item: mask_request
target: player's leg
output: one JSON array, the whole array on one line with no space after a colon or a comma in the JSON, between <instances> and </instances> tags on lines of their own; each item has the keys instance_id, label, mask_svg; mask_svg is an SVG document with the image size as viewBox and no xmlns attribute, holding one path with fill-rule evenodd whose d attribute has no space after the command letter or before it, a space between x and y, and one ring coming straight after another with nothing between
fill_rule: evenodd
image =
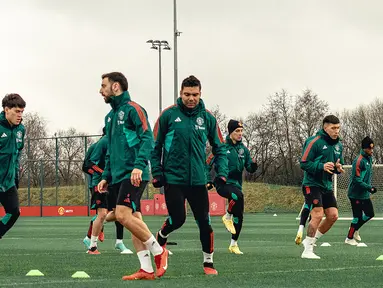
<instances>
[{"instance_id":1,"label":"player's leg","mask_svg":"<svg viewBox=\"0 0 383 288\"><path fill-rule=\"evenodd\" d=\"M163 225L157 234L157 239L161 246L166 246L167 239L171 232L179 228L184 224L186 219L185 200L185 191L190 188L184 185L178 185L168 184L164 187L165 189L165 200L167 207L168 212L168 216Z\"/></svg>"},{"instance_id":2,"label":"player's leg","mask_svg":"<svg viewBox=\"0 0 383 288\"><path fill-rule=\"evenodd\" d=\"M200 234L200 240L202 245L203 257L203 263L204 273L208 275L214 275L218 274L217 270L215 269L213 264L214 244L214 233L211 225L211 221L209 213L209 205L208 192L205 186L203 185L201 186L193 186L186 191L186 197L189 203L195 219L199 228Z\"/></svg>"},{"instance_id":3,"label":"player's leg","mask_svg":"<svg viewBox=\"0 0 383 288\"><path fill-rule=\"evenodd\" d=\"M359 219L362 219L363 212L362 209L361 201L357 199L354 199L350 198L351 205L352 209L353 219L351 222L349 230L347 236L344 243L355 246L359 243L354 238L354 236Z\"/></svg>"},{"instance_id":4,"label":"player's leg","mask_svg":"<svg viewBox=\"0 0 383 288\"><path fill-rule=\"evenodd\" d=\"M19 217L20 215L19 203L18 194L16 187L15 186L0 194L2 194L1 203L3 205L6 215L1 219L0 224L0 240L5 234L5 233L11 229Z\"/></svg>"},{"instance_id":5,"label":"player's leg","mask_svg":"<svg viewBox=\"0 0 383 288\"><path fill-rule=\"evenodd\" d=\"M123 242L124 228L122 224L117 221L115 213L118 193L120 188L120 183L117 183L119 184L109 186L107 195L108 211L109 211L106 217L105 221L108 222L115 222L116 236L115 249L120 251L121 254L132 254L132 251L125 246Z\"/></svg>"},{"instance_id":6,"label":"player's leg","mask_svg":"<svg viewBox=\"0 0 383 288\"><path fill-rule=\"evenodd\" d=\"M93 225L93 221L96 219L97 215L96 215L91 218L90 223L88 229L88 231L84 239L83 238L83 242L87 249L89 249L90 245L91 238ZM91 210L95 210L94 204L94 198L93 193L94 195L94 190L93 188L89 188L89 190L91 197L90 208Z\"/></svg>"},{"instance_id":7,"label":"player's leg","mask_svg":"<svg viewBox=\"0 0 383 288\"><path fill-rule=\"evenodd\" d=\"M297 234L295 239L295 243L298 245L300 245L302 241L304 228L310 215L310 207L306 204L308 203L304 203L302 210L300 214L300 223Z\"/></svg>"},{"instance_id":8,"label":"player's leg","mask_svg":"<svg viewBox=\"0 0 383 288\"><path fill-rule=\"evenodd\" d=\"M121 183L117 200L116 215L117 220L127 229L140 241L144 243L148 250L154 255L157 268L156 274L159 278L166 272L168 265L168 251L164 248L162 248L148 228L145 222L133 215L136 211L137 207L139 207L139 203L136 203L137 193L140 193L140 188L132 185L130 179L125 179Z\"/></svg>"},{"instance_id":9,"label":"player's leg","mask_svg":"<svg viewBox=\"0 0 383 288\"><path fill-rule=\"evenodd\" d=\"M132 241L139 259L141 267L139 271L131 275L123 277L123 280L140 280L138 279L153 280L154 278L154 270L152 265L150 252L144 244L137 237L132 234ZM136 203L136 212L133 213L133 216L141 220L143 220L141 212L140 202L142 194L147 184L147 180L140 183L140 189L136 196L134 203Z\"/></svg>"},{"instance_id":10,"label":"player's leg","mask_svg":"<svg viewBox=\"0 0 383 288\"><path fill-rule=\"evenodd\" d=\"M359 230L364 224L370 220L375 216L373 206L371 199L363 199L362 201L361 199L362 212L363 210L362 214L358 220L358 223L357 223L355 228L354 239L360 241L361 241L361 236L360 238Z\"/></svg>"},{"instance_id":11,"label":"player's leg","mask_svg":"<svg viewBox=\"0 0 383 288\"><path fill-rule=\"evenodd\" d=\"M305 202L310 206L308 207L313 207L310 212L311 216L311 220L309 223L307 230L307 234L306 238L302 241L303 247L304 245L304 250L301 256L302 258L311 259L320 259L320 257L316 255L313 251L315 236L317 230L322 220L324 213L322 205L322 200L321 193L319 189L315 187L310 187L304 186L303 191L305 198Z\"/></svg>"},{"instance_id":12,"label":"player's leg","mask_svg":"<svg viewBox=\"0 0 383 288\"><path fill-rule=\"evenodd\" d=\"M237 242L241 232L242 228L243 221L244 205L244 200L243 193L238 188L234 187L233 194L235 194L236 198L237 198L236 203L232 210L233 214L233 220L236 233L232 234L231 241L229 248L229 252L236 254L244 254L240 250Z\"/></svg>"},{"instance_id":13,"label":"player's leg","mask_svg":"<svg viewBox=\"0 0 383 288\"><path fill-rule=\"evenodd\" d=\"M91 239L91 243L88 252L88 254L100 254L98 250L97 243L100 234L102 230L103 224L107 215L108 211L107 197L106 193L99 193L97 189L98 188L95 188L94 199L94 206L97 210L97 216L95 220L93 221L93 225Z\"/></svg>"},{"instance_id":14,"label":"player's leg","mask_svg":"<svg viewBox=\"0 0 383 288\"><path fill-rule=\"evenodd\" d=\"M228 199L228 203L229 203L227 211L224 216L223 214L222 220L224 224L226 229L232 234L236 233L233 221L233 213L232 211L236 204L238 199L237 195L234 193L235 187L235 186L228 184L217 187L217 193L222 197Z\"/></svg>"},{"instance_id":15,"label":"player's leg","mask_svg":"<svg viewBox=\"0 0 383 288\"><path fill-rule=\"evenodd\" d=\"M337 221L338 217L338 213L337 202L335 196L333 192L329 193L323 193L322 196L322 200L325 217L325 218L320 224L316 232L315 237L314 243L326 233L334 224Z\"/></svg>"}]
</instances>

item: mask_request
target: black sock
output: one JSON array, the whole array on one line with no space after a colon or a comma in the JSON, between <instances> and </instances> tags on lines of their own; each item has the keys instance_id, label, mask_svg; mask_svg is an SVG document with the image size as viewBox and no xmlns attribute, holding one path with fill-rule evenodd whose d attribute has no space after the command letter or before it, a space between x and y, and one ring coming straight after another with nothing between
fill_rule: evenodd
<instances>
[{"instance_id":1,"label":"black sock","mask_svg":"<svg viewBox=\"0 0 383 288\"><path fill-rule=\"evenodd\" d=\"M116 232L116 239L122 240L123 238L123 233L124 227L120 222L116 221L115 220Z\"/></svg>"},{"instance_id":2,"label":"black sock","mask_svg":"<svg viewBox=\"0 0 383 288\"><path fill-rule=\"evenodd\" d=\"M304 208L302 211L300 218L300 225L301 225L305 226L308 219L310 215L310 210L308 208Z\"/></svg>"},{"instance_id":3,"label":"black sock","mask_svg":"<svg viewBox=\"0 0 383 288\"><path fill-rule=\"evenodd\" d=\"M88 229L87 236L89 238L91 238L92 233L93 221L92 219L90 222L90 225Z\"/></svg>"},{"instance_id":4,"label":"black sock","mask_svg":"<svg viewBox=\"0 0 383 288\"><path fill-rule=\"evenodd\" d=\"M242 227L243 223L243 217L235 217L233 214L233 222L236 232L236 234L232 234L232 239L236 241L238 240Z\"/></svg>"}]
</instances>

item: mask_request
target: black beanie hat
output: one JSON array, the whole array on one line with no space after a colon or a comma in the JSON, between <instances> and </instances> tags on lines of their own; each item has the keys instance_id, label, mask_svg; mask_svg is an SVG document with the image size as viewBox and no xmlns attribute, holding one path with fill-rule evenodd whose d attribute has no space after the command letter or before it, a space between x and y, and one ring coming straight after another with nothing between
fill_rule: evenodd
<instances>
[{"instance_id":1,"label":"black beanie hat","mask_svg":"<svg viewBox=\"0 0 383 288\"><path fill-rule=\"evenodd\" d=\"M243 128L243 124L240 122L236 120L231 119L228 124L228 131L230 135L234 130L236 130L238 128Z\"/></svg>"},{"instance_id":2,"label":"black beanie hat","mask_svg":"<svg viewBox=\"0 0 383 288\"><path fill-rule=\"evenodd\" d=\"M372 148L374 147L374 143L372 139L370 137L366 136L362 141L362 149Z\"/></svg>"}]
</instances>

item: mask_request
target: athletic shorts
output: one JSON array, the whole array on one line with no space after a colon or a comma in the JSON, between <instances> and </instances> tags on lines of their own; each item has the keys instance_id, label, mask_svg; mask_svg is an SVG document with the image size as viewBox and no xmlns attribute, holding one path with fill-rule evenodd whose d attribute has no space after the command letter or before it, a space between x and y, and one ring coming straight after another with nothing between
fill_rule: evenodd
<instances>
[{"instance_id":1,"label":"athletic shorts","mask_svg":"<svg viewBox=\"0 0 383 288\"><path fill-rule=\"evenodd\" d=\"M302 191L305 198L305 204L307 204L310 209L317 207L322 207L325 209L332 207L337 208L337 202L333 191L327 191L321 188L317 187L302 186Z\"/></svg>"},{"instance_id":2,"label":"athletic shorts","mask_svg":"<svg viewBox=\"0 0 383 288\"><path fill-rule=\"evenodd\" d=\"M91 208L92 210L103 209L107 209L108 207L108 200L107 193L99 193L97 187L98 186L95 186L92 191L91 202Z\"/></svg>"},{"instance_id":3,"label":"athletic shorts","mask_svg":"<svg viewBox=\"0 0 383 288\"><path fill-rule=\"evenodd\" d=\"M126 179L116 184L112 185L109 189L109 193L108 202L110 198L112 202L108 206L109 211L113 210L117 205L127 206L133 210L133 212L140 212L140 203L142 195L147 185L148 181L141 181L140 186L138 187L133 186L130 179Z\"/></svg>"}]
</instances>

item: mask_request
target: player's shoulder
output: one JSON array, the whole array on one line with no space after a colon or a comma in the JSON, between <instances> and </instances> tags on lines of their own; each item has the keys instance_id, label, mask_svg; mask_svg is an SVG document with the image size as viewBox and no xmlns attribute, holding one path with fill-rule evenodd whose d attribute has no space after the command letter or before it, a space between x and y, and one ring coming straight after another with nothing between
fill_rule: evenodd
<instances>
[{"instance_id":1,"label":"player's shoulder","mask_svg":"<svg viewBox=\"0 0 383 288\"><path fill-rule=\"evenodd\" d=\"M172 115L173 113L177 113L181 111L180 110L179 108L176 104L172 104L174 105L171 105L162 110L161 115L160 113L160 118L162 119L166 119Z\"/></svg>"},{"instance_id":2,"label":"player's shoulder","mask_svg":"<svg viewBox=\"0 0 383 288\"><path fill-rule=\"evenodd\" d=\"M305 142L306 145L312 145L317 144L317 145L321 143L323 139L322 139L320 135L314 135L309 137L308 137Z\"/></svg>"},{"instance_id":3,"label":"player's shoulder","mask_svg":"<svg viewBox=\"0 0 383 288\"><path fill-rule=\"evenodd\" d=\"M216 118L213 114L209 109L205 108L205 111L207 120L214 121L216 121Z\"/></svg>"}]
</instances>

